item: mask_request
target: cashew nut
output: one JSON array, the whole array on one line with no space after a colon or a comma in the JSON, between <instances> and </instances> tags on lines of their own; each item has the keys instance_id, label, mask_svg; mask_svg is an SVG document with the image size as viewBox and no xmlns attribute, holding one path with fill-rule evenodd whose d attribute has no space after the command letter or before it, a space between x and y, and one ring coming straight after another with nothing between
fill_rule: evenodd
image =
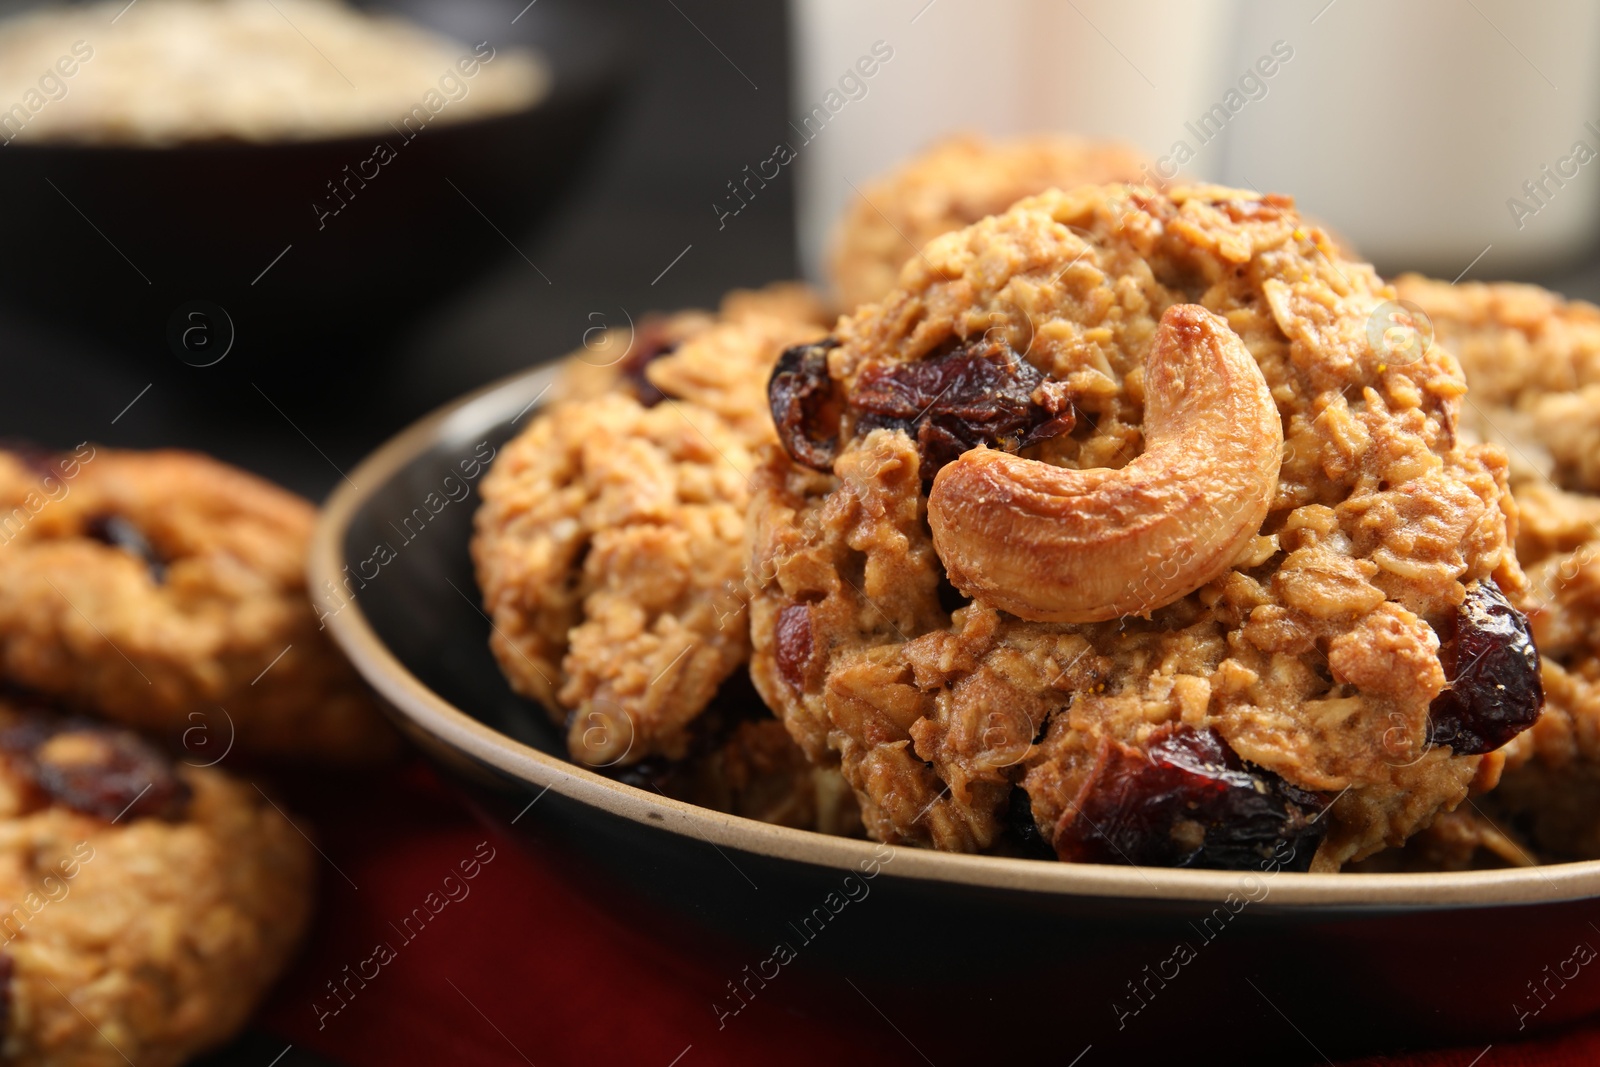
<instances>
[{"instance_id":1,"label":"cashew nut","mask_svg":"<svg viewBox=\"0 0 1600 1067\"><path fill-rule=\"evenodd\" d=\"M938 472L929 494L928 513L934 544L953 584L964 593L1029 621L1091 622L1150 612L1175 601L1225 572L1262 525L1277 486L1284 435L1278 411L1258 364L1224 320L1196 305L1175 305L1163 315L1145 364L1144 452L1122 468L1068 469L986 448L970 450Z\"/></svg>"}]
</instances>

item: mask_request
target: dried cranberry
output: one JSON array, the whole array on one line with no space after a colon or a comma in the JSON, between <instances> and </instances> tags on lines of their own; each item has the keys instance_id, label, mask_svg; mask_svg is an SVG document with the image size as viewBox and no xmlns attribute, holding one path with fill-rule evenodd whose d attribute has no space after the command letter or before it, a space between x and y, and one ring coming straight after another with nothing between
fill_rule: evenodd
<instances>
[{"instance_id":1,"label":"dried cranberry","mask_svg":"<svg viewBox=\"0 0 1600 1067\"><path fill-rule=\"evenodd\" d=\"M769 406L781 442L792 459L816 470L830 472L837 452L840 410L837 386L829 375L827 353L840 343L835 339L827 338L817 342L791 347L782 354L769 380Z\"/></svg>"},{"instance_id":2,"label":"dried cranberry","mask_svg":"<svg viewBox=\"0 0 1600 1067\"><path fill-rule=\"evenodd\" d=\"M1144 750L1110 740L1103 741L1094 771L1055 830L1054 845L1059 858L1068 861L1237 870L1261 869L1275 860L1281 869L1306 871L1327 827L1318 817L1325 806L1317 795L1295 787L1273 773L1245 764L1216 731L1168 724L1157 729Z\"/></svg>"},{"instance_id":3,"label":"dried cranberry","mask_svg":"<svg viewBox=\"0 0 1600 1067\"><path fill-rule=\"evenodd\" d=\"M675 351L679 344L668 337L665 320L654 316L641 321L634 335L632 346L619 365L619 372L629 384L640 403L651 408L668 397L648 379L646 371L650 363Z\"/></svg>"},{"instance_id":4,"label":"dried cranberry","mask_svg":"<svg viewBox=\"0 0 1600 1067\"><path fill-rule=\"evenodd\" d=\"M155 582L162 583L166 576L166 563L145 535L134 523L119 515L109 514L90 518L84 533L89 537L133 555L145 564Z\"/></svg>"},{"instance_id":5,"label":"dried cranberry","mask_svg":"<svg viewBox=\"0 0 1600 1067\"><path fill-rule=\"evenodd\" d=\"M968 450L982 445L1011 452L1072 430L1077 419L1062 383L1052 381L1003 342L985 336L958 343L922 360L867 367L858 378L847 408L857 416L854 430L861 435L878 428L902 430L918 443L924 481L930 483L940 468ZM769 382L769 403L781 440L792 459L817 470L830 471L838 450L839 426L844 407L839 389L828 373L827 352L839 344L833 338L789 349L782 356Z\"/></svg>"},{"instance_id":6,"label":"dried cranberry","mask_svg":"<svg viewBox=\"0 0 1600 1067\"><path fill-rule=\"evenodd\" d=\"M813 651L813 636L809 604L789 604L780 612L775 631L775 658L781 675L790 686L797 690L802 690Z\"/></svg>"},{"instance_id":7,"label":"dried cranberry","mask_svg":"<svg viewBox=\"0 0 1600 1067\"><path fill-rule=\"evenodd\" d=\"M1429 742L1447 746L1459 754L1482 754L1498 748L1537 721L1544 701L1538 656L1526 617L1514 608L1492 580L1486 579L1470 587L1441 645L1440 660L1449 684L1433 701L1429 711Z\"/></svg>"},{"instance_id":8,"label":"dried cranberry","mask_svg":"<svg viewBox=\"0 0 1600 1067\"><path fill-rule=\"evenodd\" d=\"M850 405L862 413L856 431L863 433L881 427L902 429L919 444L924 482L931 482L938 469L979 444L1011 452L1071 430L1077 419L1061 383L1054 382L1001 341L981 336L920 361L871 367L861 373Z\"/></svg>"},{"instance_id":9,"label":"dried cranberry","mask_svg":"<svg viewBox=\"0 0 1600 1067\"><path fill-rule=\"evenodd\" d=\"M35 712L0 730L0 750L9 758L14 768L51 799L83 813L106 819L153 817L171 819L181 817L189 799L189 788L177 775L175 765L162 753L132 732L81 719L66 719Z\"/></svg>"}]
</instances>

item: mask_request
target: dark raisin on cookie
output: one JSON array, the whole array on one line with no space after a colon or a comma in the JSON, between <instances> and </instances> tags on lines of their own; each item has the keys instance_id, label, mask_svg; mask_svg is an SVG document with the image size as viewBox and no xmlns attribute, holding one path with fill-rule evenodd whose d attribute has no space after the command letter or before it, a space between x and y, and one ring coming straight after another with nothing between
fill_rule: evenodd
<instances>
[{"instance_id":1,"label":"dark raisin on cookie","mask_svg":"<svg viewBox=\"0 0 1600 1067\"><path fill-rule=\"evenodd\" d=\"M923 481L929 484L939 469L966 451L981 445L1012 452L1073 430L1077 418L1063 383L1052 381L1003 342L986 336L960 342L922 360L869 367L860 373L847 408L855 417L854 433L861 435L880 428L901 430L918 443ZM838 452L840 423L846 407L837 384L829 375L827 353L840 343L832 337L816 343L796 346L783 353L768 384L771 413L785 449L797 463L828 473Z\"/></svg>"},{"instance_id":2,"label":"dark raisin on cookie","mask_svg":"<svg viewBox=\"0 0 1600 1067\"><path fill-rule=\"evenodd\" d=\"M648 317L641 321L633 336L629 351L619 365L619 371L632 389L637 400L645 407L654 407L668 397L649 380L646 372L650 363L674 352L679 345L666 334L666 321L659 317Z\"/></svg>"},{"instance_id":3,"label":"dark raisin on cookie","mask_svg":"<svg viewBox=\"0 0 1600 1067\"><path fill-rule=\"evenodd\" d=\"M0 730L0 750L19 773L54 802L109 821L132 817L181 818L188 804L190 789L177 775L175 764L156 748L132 732L81 719L63 719L42 713L26 714Z\"/></svg>"},{"instance_id":4,"label":"dark raisin on cookie","mask_svg":"<svg viewBox=\"0 0 1600 1067\"><path fill-rule=\"evenodd\" d=\"M1021 855L1027 858L1053 860L1057 857L1050 844L1040 831L1032 811L1031 798L1021 786L1013 788L1008 798L1007 825L1018 846Z\"/></svg>"},{"instance_id":5,"label":"dark raisin on cookie","mask_svg":"<svg viewBox=\"0 0 1600 1067\"><path fill-rule=\"evenodd\" d=\"M775 657L781 676L795 691L803 690L813 651L813 635L810 606L803 603L786 605L780 612L774 633Z\"/></svg>"},{"instance_id":6,"label":"dark raisin on cookie","mask_svg":"<svg viewBox=\"0 0 1600 1067\"><path fill-rule=\"evenodd\" d=\"M1544 698L1537 652L1526 616L1513 607L1491 578L1472 585L1442 641L1439 656L1449 685L1435 698L1429 709L1429 743L1448 746L1457 754L1483 754L1500 747L1538 720Z\"/></svg>"},{"instance_id":7,"label":"dark raisin on cookie","mask_svg":"<svg viewBox=\"0 0 1600 1067\"><path fill-rule=\"evenodd\" d=\"M903 429L920 446L922 478L929 484L940 468L979 445L1011 452L1071 431L1077 420L1063 383L1051 380L1002 341L985 336L961 342L943 352L918 361L869 367L861 373L850 406L862 413L855 430L862 434L879 427Z\"/></svg>"},{"instance_id":8,"label":"dark raisin on cookie","mask_svg":"<svg viewBox=\"0 0 1600 1067\"><path fill-rule=\"evenodd\" d=\"M159 584L165 581L167 561L161 556L137 525L120 515L109 514L93 517L85 528L85 535L104 544L123 550L144 563L154 581Z\"/></svg>"},{"instance_id":9,"label":"dark raisin on cookie","mask_svg":"<svg viewBox=\"0 0 1600 1067\"><path fill-rule=\"evenodd\" d=\"M700 773L707 760L722 748L743 724L769 718L770 714L745 671L736 671L723 681L707 707L688 727L688 743L683 753L675 757L657 754L631 764L595 769L626 784L660 793L671 798L696 802L704 783L700 781Z\"/></svg>"},{"instance_id":10,"label":"dark raisin on cookie","mask_svg":"<svg viewBox=\"0 0 1600 1067\"><path fill-rule=\"evenodd\" d=\"M796 462L823 472L830 472L838 450L838 435L842 404L837 387L828 371L828 352L840 344L832 337L813 343L793 346L782 353L769 380L768 389L770 411L783 447Z\"/></svg>"},{"instance_id":11,"label":"dark raisin on cookie","mask_svg":"<svg viewBox=\"0 0 1600 1067\"><path fill-rule=\"evenodd\" d=\"M1215 730L1169 724L1156 728L1144 750L1109 739L1103 740L1096 765L1054 833L1057 856L1066 861L1235 870L1262 870L1275 861L1280 869L1306 871L1327 829L1319 817L1326 805L1318 795L1295 787L1271 772L1245 764Z\"/></svg>"}]
</instances>

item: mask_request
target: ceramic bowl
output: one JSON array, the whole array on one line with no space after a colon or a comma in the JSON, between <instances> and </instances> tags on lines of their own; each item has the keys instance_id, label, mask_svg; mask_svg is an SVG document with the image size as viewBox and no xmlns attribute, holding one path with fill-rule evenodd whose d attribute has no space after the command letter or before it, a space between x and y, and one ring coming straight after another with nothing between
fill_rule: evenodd
<instances>
[{"instance_id":1,"label":"ceramic bowl","mask_svg":"<svg viewBox=\"0 0 1600 1067\"><path fill-rule=\"evenodd\" d=\"M294 390L314 365L323 391L359 388L340 376L423 312L525 247L528 231L557 206L580 169L624 81L626 56L615 22L587 5L533 4L513 23L520 5L508 0L378 0L369 7L402 14L465 42L534 46L553 75L548 95L522 110L398 132L385 126L368 135L267 143L191 142L165 147L18 140L0 156L0 200L15 207L0 217L0 298L28 313L87 329L144 359L153 351L226 374ZM373 173L334 215L329 184L348 180L347 170ZM377 167L379 141L388 146L388 161Z\"/></svg>"},{"instance_id":2,"label":"ceramic bowl","mask_svg":"<svg viewBox=\"0 0 1600 1067\"><path fill-rule=\"evenodd\" d=\"M1600 1009L1600 966L1584 966L1599 944L1600 861L1482 872L1367 875L1169 870L946 854L775 827L677 802L567 762L559 733L535 705L511 693L493 662L467 550L485 459L538 414L554 373L545 367L497 383L421 420L353 469L325 506L313 546L309 575L330 631L411 739L474 797L484 815L548 854L625 922L649 928L668 948L705 962L708 1017L743 1005L746 993L813 1013L859 1012L888 1042L874 1062L953 1063L1040 1053L1064 1065L1092 1046L1095 1062L1308 1063L1366 1052L1449 1045L1473 1049L1569 1021ZM782 967L783 978L751 985L749 975Z\"/></svg>"}]
</instances>

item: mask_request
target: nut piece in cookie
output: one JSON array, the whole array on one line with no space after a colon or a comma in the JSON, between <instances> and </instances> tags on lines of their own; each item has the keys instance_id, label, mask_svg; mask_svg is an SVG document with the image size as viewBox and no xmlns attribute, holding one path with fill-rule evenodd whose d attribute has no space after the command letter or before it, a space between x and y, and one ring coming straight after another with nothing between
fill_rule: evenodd
<instances>
[{"instance_id":1,"label":"nut piece in cookie","mask_svg":"<svg viewBox=\"0 0 1600 1067\"><path fill-rule=\"evenodd\" d=\"M145 741L121 728L0 707L0 1004L0 1039L7 1064L177 1065L231 1037L242 1026L288 961L309 921L313 886L312 850L306 840L259 792L215 770L175 765Z\"/></svg>"},{"instance_id":2,"label":"nut piece in cookie","mask_svg":"<svg viewBox=\"0 0 1600 1067\"><path fill-rule=\"evenodd\" d=\"M636 369L625 367L609 393L556 402L505 448L484 481L472 549L486 609L495 624L490 645L516 691L539 700L567 731L572 757L593 767L621 767L658 757L677 760L689 752L696 720L723 684L749 657L743 546L752 446L774 439L764 384L780 351L822 332L800 309L815 309L788 286L729 296L720 317L690 331Z\"/></svg>"},{"instance_id":3,"label":"nut piece in cookie","mask_svg":"<svg viewBox=\"0 0 1600 1067\"><path fill-rule=\"evenodd\" d=\"M1124 467L1075 470L1017 456L1013 450L981 448L967 451L938 471L928 497L928 515L934 546L956 588L1021 618L1037 621L1100 621L1161 608L1220 576L1259 532L1276 489L1283 437L1276 407L1258 365L1223 321L1194 304L1169 307L1162 317L1143 369L1145 382L1144 451ZM1125 579L1129 568L1146 573L1148 580L1139 584Z\"/></svg>"},{"instance_id":4,"label":"nut piece in cookie","mask_svg":"<svg viewBox=\"0 0 1600 1067\"><path fill-rule=\"evenodd\" d=\"M316 512L307 501L234 468L194 453L118 451L87 445L55 457L28 451L0 451L0 679L70 706L172 740L201 723L221 742L233 730L240 753L346 762L380 759L394 751L395 739L354 672L322 632L304 581L305 554Z\"/></svg>"},{"instance_id":5,"label":"nut piece in cookie","mask_svg":"<svg viewBox=\"0 0 1600 1067\"><path fill-rule=\"evenodd\" d=\"M1024 802L1042 839L1063 860L1328 870L1402 841L1463 800L1491 749L1523 730L1538 712L1537 663L1526 652L1525 581L1510 547L1512 512L1503 452L1461 442L1456 423L1464 385L1454 360L1436 348L1401 364L1372 347L1367 322L1395 293L1281 198L1209 186L1169 190L1113 185L1050 191L931 242L901 270L897 290L839 320L829 340L786 358L770 389L782 447L763 450L752 508L752 679L811 758L841 767L873 837L960 851L1027 851L1015 814ZM943 361L973 351L1005 353L983 372L1022 362L1017 405L972 405ZM926 382L956 382L928 412L901 402ZM1493 678L1467 651L1480 645L1493 654Z\"/></svg>"},{"instance_id":6,"label":"nut piece in cookie","mask_svg":"<svg viewBox=\"0 0 1600 1067\"><path fill-rule=\"evenodd\" d=\"M1144 179L1146 158L1128 146L1049 134L998 142L967 134L942 141L890 174L867 185L843 217L833 241L829 270L839 305L846 310L884 297L894 288L900 268L934 238L1004 211L1018 200L1055 188Z\"/></svg>"}]
</instances>

